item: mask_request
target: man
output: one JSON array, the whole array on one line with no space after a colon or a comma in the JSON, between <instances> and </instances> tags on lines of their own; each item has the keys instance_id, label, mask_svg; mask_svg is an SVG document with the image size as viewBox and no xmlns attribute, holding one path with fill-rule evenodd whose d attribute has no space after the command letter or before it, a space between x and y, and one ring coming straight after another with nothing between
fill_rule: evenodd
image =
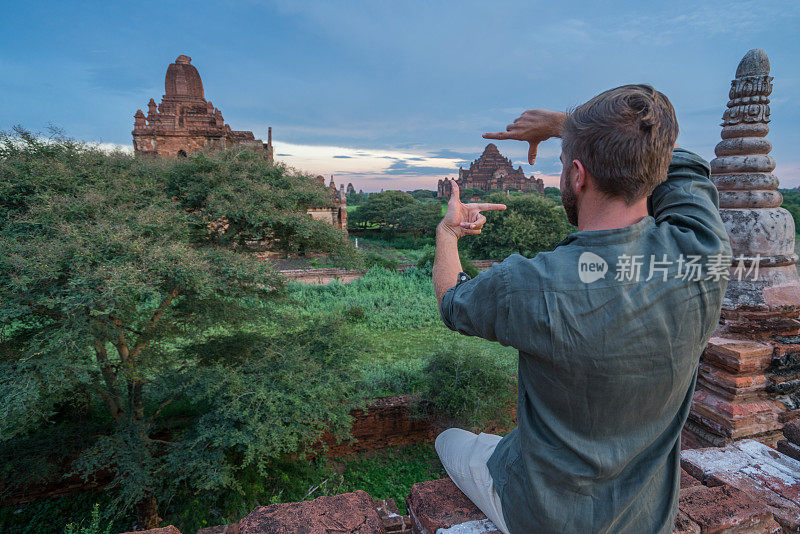
<instances>
[{"instance_id":1,"label":"man","mask_svg":"<svg viewBox=\"0 0 800 534\"><path fill-rule=\"evenodd\" d=\"M627 85L604 92L567 114L543 110L527 111L503 132L483 135L487 138L521 140L530 143L529 160L533 164L539 142L552 137L562 137L561 195L568 218L579 229L550 252L542 252L531 260L515 254L471 280L461 271L456 241L463 236L479 234L486 220L481 210L505 209L505 205L461 204L454 181L447 214L439 225L433 279L443 321L451 329L519 349L517 427L504 438L451 428L438 436L435 445L444 467L457 486L505 533L672 533L679 488L680 433L690 408L701 351L717 326L731 258L727 233L719 215L717 190L709 180L709 163L676 145L678 127L673 108L666 96L646 85Z\"/></svg>"}]
</instances>

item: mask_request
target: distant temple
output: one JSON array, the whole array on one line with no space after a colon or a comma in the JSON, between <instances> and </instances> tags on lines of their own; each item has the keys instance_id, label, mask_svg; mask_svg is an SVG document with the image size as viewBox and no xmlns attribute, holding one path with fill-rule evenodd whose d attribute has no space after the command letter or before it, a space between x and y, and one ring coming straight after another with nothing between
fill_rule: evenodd
<instances>
[{"instance_id":1,"label":"distant temple","mask_svg":"<svg viewBox=\"0 0 800 534\"><path fill-rule=\"evenodd\" d=\"M347 232L347 201L344 184L338 190L332 176L328 186L329 192L329 197L333 207L313 207L308 209L308 213L313 219L325 221L342 230ZM320 185L325 185L325 179L321 174L315 178Z\"/></svg>"},{"instance_id":2,"label":"distant temple","mask_svg":"<svg viewBox=\"0 0 800 534\"><path fill-rule=\"evenodd\" d=\"M197 70L191 63L191 58L181 54L167 69L165 80L165 93L159 106L150 98L147 117L138 109L134 117L133 143L135 154L155 155L166 157L181 157L205 149L223 149L241 146L264 152L267 159L273 161L273 151L270 126L267 143L257 140L251 131L234 131L225 123L220 110L214 108L212 102L205 100L202 81Z\"/></svg>"},{"instance_id":3,"label":"distant temple","mask_svg":"<svg viewBox=\"0 0 800 534\"><path fill-rule=\"evenodd\" d=\"M544 180L531 177L526 177L521 167L515 169L510 160L502 155L495 144L491 143L486 146L482 155L470 164L469 169L459 168L459 176L456 182L461 190L469 188L479 189L483 191L498 190L511 190L544 192ZM437 196L442 197L449 196L450 188L450 180L446 178L438 181Z\"/></svg>"}]
</instances>

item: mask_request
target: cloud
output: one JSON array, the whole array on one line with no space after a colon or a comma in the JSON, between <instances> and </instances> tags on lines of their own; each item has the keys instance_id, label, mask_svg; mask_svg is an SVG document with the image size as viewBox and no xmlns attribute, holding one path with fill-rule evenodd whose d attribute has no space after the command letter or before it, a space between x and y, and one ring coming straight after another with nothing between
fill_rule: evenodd
<instances>
[{"instance_id":1,"label":"cloud","mask_svg":"<svg viewBox=\"0 0 800 534\"><path fill-rule=\"evenodd\" d=\"M406 160L400 160L392 163L384 172L387 175L417 176L444 175L452 174L455 170L451 167L442 167L418 165L411 164ZM424 161L424 158L410 158L416 161Z\"/></svg>"},{"instance_id":2,"label":"cloud","mask_svg":"<svg viewBox=\"0 0 800 534\"><path fill-rule=\"evenodd\" d=\"M478 157L475 152L458 151L450 149L440 149L430 154L435 157L465 160L469 161L474 159Z\"/></svg>"}]
</instances>

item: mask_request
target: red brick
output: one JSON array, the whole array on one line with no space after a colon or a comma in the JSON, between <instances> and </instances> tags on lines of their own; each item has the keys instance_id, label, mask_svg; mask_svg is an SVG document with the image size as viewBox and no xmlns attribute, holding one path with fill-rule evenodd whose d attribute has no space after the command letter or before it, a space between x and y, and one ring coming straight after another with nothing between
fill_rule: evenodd
<instances>
[{"instance_id":1,"label":"red brick","mask_svg":"<svg viewBox=\"0 0 800 534\"><path fill-rule=\"evenodd\" d=\"M691 475L702 480L709 486L729 485L747 493L750 497L767 506L781 525L787 529L800 529L800 463L773 450L754 440L745 440L722 448L687 450L681 452L681 465Z\"/></svg>"},{"instance_id":2,"label":"red brick","mask_svg":"<svg viewBox=\"0 0 800 534\"><path fill-rule=\"evenodd\" d=\"M123 534L181 534L179 530L175 526L170 525L170 526L142 531L133 531L122 533Z\"/></svg>"},{"instance_id":3,"label":"red brick","mask_svg":"<svg viewBox=\"0 0 800 534\"><path fill-rule=\"evenodd\" d=\"M674 531L673 529L673 534L701 534L701 530L699 525L690 519L688 515L681 511L680 510L676 517Z\"/></svg>"},{"instance_id":4,"label":"red brick","mask_svg":"<svg viewBox=\"0 0 800 534\"><path fill-rule=\"evenodd\" d=\"M746 494L738 489L728 486L709 487L703 486L694 486L681 491L679 502L679 509L693 521L699 525L703 534L738 533L736 534L751 533L779 532L780 528L775 521L770 511L764 506L757 503Z\"/></svg>"},{"instance_id":5,"label":"red brick","mask_svg":"<svg viewBox=\"0 0 800 534\"><path fill-rule=\"evenodd\" d=\"M753 373L764 370L770 365L773 349L770 345L761 343L716 337L712 337L709 341L703 356L704 362L710 362L738 374L743 373Z\"/></svg>"},{"instance_id":6,"label":"red brick","mask_svg":"<svg viewBox=\"0 0 800 534\"><path fill-rule=\"evenodd\" d=\"M419 483L413 486L407 500L407 504L412 523L412 531L416 534L435 534L439 528L447 528L472 521L488 521L486 517L455 485L449 478ZM498 534L500 531L489 531Z\"/></svg>"},{"instance_id":7,"label":"red brick","mask_svg":"<svg viewBox=\"0 0 800 534\"><path fill-rule=\"evenodd\" d=\"M701 485L701 482L696 478L691 475L682 468L681 467L680 486L681 489L694 486Z\"/></svg>"},{"instance_id":8,"label":"red brick","mask_svg":"<svg viewBox=\"0 0 800 534\"><path fill-rule=\"evenodd\" d=\"M240 534L329 534L333 532L345 532L349 534L387 534L376 510L374 501L365 491L359 491L328 497L321 497L311 501L271 505L266 507L258 507L240 521Z\"/></svg>"}]
</instances>

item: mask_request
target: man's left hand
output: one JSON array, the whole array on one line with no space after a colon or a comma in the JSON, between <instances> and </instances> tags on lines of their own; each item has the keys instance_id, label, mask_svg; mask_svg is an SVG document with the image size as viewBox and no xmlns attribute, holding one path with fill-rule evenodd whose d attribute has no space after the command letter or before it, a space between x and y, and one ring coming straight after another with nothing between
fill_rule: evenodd
<instances>
[{"instance_id":1,"label":"man's left hand","mask_svg":"<svg viewBox=\"0 0 800 534\"><path fill-rule=\"evenodd\" d=\"M460 201L460 193L458 184L454 180L450 180L451 190L447 211L445 216L439 225L438 230L451 233L457 239L465 235L479 235L487 218L480 211L506 210L505 204L480 203L469 203L465 204Z\"/></svg>"}]
</instances>

